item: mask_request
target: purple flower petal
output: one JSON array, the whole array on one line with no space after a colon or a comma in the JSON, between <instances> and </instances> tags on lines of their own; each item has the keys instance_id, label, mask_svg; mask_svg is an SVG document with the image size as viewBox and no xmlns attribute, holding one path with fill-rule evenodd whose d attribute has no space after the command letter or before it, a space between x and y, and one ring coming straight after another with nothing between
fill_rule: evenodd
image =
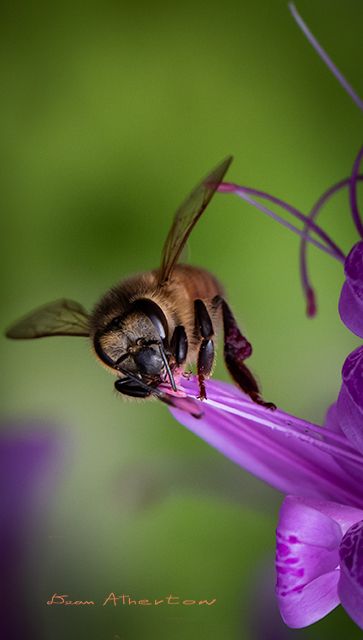
<instances>
[{"instance_id":1,"label":"purple flower petal","mask_svg":"<svg viewBox=\"0 0 363 640\"><path fill-rule=\"evenodd\" d=\"M334 570L321 575L313 581L303 587L291 592L286 591L280 592L276 591L281 615L285 623L292 628L300 628L308 626L316 622L324 617L340 604L337 588L340 575L338 570Z\"/></svg>"},{"instance_id":2,"label":"purple flower petal","mask_svg":"<svg viewBox=\"0 0 363 640\"><path fill-rule=\"evenodd\" d=\"M346 360L343 366L342 373L342 384L337 405L337 413L340 427L346 436L358 451L363 452L363 345L351 353Z\"/></svg>"},{"instance_id":3,"label":"purple flower petal","mask_svg":"<svg viewBox=\"0 0 363 640\"><path fill-rule=\"evenodd\" d=\"M342 289L339 302L339 311L341 319L351 332L362 338L363 336L363 302L354 294L349 286L348 282L345 282Z\"/></svg>"},{"instance_id":4,"label":"purple flower petal","mask_svg":"<svg viewBox=\"0 0 363 640\"><path fill-rule=\"evenodd\" d=\"M333 456L353 461L363 474L363 458L352 447L345 437L289 415L278 409L272 412L254 403L234 386L214 380L208 380L206 386L208 399L202 403L204 415L201 419L197 420L188 413L172 409L172 413L177 420L226 456L273 487L286 494L290 493L312 498L322 498L358 507L363 507L363 486L358 482L334 460ZM198 394L198 385L193 377L189 381L183 380L182 385L184 392L195 398Z\"/></svg>"},{"instance_id":5,"label":"purple flower petal","mask_svg":"<svg viewBox=\"0 0 363 640\"><path fill-rule=\"evenodd\" d=\"M355 464L353 460L347 460L340 456L338 456L334 458L341 467L351 476L358 482L363 485L363 470L361 466ZM340 435L344 435L339 423L338 414L337 403L333 403L329 408L327 412L324 426L328 431L336 433Z\"/></svg>"},{"instance_id":6,"label":"purple flower petal","mask_svg":"<svg viewBox=\"0 0 363 640\"><path fill-rule=\"evenodd\" d=\"M338 587L338 591L342 605L354 622L363 629L363 520L353 524L344 536L341 543L340 548L341 575Z\"/></svg>"},{"instance_id":7,"label":"purple flower petal","mask_svg":"<svg viewBox=\"0 0 363 640\"><path fill-rule=\"evenodd\" d=\"M360 337L363 337L363 242L359 242L351 250L345 261L345 271L346 281L343 286L339 302L339 310L340 316L345 325L354 333Z\"/></svg>"},{"instance_id":8,"label":"purple flower petal","mask_svg":"<svg viewBox=\"0 0 363 640\"><path fill-rule=\"evenodd\" d=\"M340 576L335 570L339 562L338 548L342 535L340 526L333 520L311 507L303 500L289 495L284 501L280 513L279 524L277 528L276 561L277 581L276 590L281 614L286 624L294 629L310 625L326 615L340 603L336 588Z\"/></svg>"},{"instance_id":9,"label":"purple flower petal","mask_svg":"<svg viewBox=\"0 0 363 640\"><path fill-rule=\"evenodd\" d=\"M289 495L283 502L277 532L276 558L277 580L276 592L282 617L291 628L300 628L311 624L323 617L341 602L338 594L339 568L339 548L344 532L353 524L361 519L363 511L332 502L304 499Z\"/></svg>"}]
</instances>

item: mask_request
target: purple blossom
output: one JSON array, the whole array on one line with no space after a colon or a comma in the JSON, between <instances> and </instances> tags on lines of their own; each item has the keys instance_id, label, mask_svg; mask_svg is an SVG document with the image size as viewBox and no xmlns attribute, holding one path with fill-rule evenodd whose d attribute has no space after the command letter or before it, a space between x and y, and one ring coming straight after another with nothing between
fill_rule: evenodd
<instances>
[{"instance_id":1,"label":"purple blossom","mask_svg":"<svg viewBox=\"0 0 363 640\"><path fill-rule=\"evenodd\" d=\"M355 622L363 627L363 619L359 617L363 595L363 532L360 545L356 544L348 560L348 542L353 526L363 522L363 455L356 450L341 429L337 415L337 404L330 406L324 428L294 417L278 409L273 413L254 403L233 385L211 380L206 382L207 398L203 403L204 418L197 419L184 411L170 409L176 419L223 454L271 486L288 495L282 505L277 533L276 564L278 578L276 592L282 617L290 627L299 628L314 623L341 603ZM189 397L198 395L198 382L193 378L182 382L182 389Z\"/></svg>"},{"instance_id":2,"label":"purple blossom","mask_svg":"<svg viewBox=\"0 0 363 640\"><path fill-rule=\"evenodd\" d=\"M341 602L343 606L352 619L363 629L363 622L362 592L363 584L363 521L361 520L352 525L344 535L339 549L341 573L340 581L338 587L338 591Z\"/></svg>"},{"instance_id":3,"label":"purple blossom","mask_svg":"<svg viewBox=\"0 0 363 640\"><path fill-rule=\"evenodd\" d=\"M307 498L315 498L339 501L363 509L363 484L357 483L344 466L354 465L363 479L363 456L354 449L343 433L338 433L328 425L324 428L290 415L279 409L273 412L253 402L235 386L220 381L208 380L206 384L207 400L197 403L203 407L204 416L198 420L185 411L170 409L175 418L194 433L233 461L273 487L286 494L297 494ZM195 398L198 394L198 384L194 377L189 380L182 380L182 389L191 397Z\"/></svg>"},{"instance_id":4,"label":"purple blossom","mask_svg":"<svg viewBox=\"0 0 363 640\"><path fill-rule=\"evenodd\" d=\"M2 489L0 497L0 508L1 516L0 539L1 579L0 593L1 599L0 626L3 638L35 640L38 637L29 603L29 579L24 569L36 555L39 538L44 540L44 531L49 505L53 499L60 477L61 465L65 452L65 443L54 425L41 425L29 422L22 424L2 424L0 439L0 482ZM21 613L19 613L19 601L21 605Z\"/></svg>"},{"instance_id":5,"label":"purple blossom","mask_svg":"<svg viewBox=\"0 0 363 640\"><path fill-rule=\"evenodd\" d=\"M326 615L341 602L353 619L362 626L363 620L361 603L356 616L356 607L351 607L352 591L354 596L358 593L362 599L362 580L359 586L359 577L362 578L362 548L359 553L348 542L352 530L358 525L360 531L363 524L363 510L324 500L322 501L293 496L287 496L280 511L279 524L277 528L276 560L277 580L276 592L282 616L287 625L293 628L300 628L312 624ZM360 575L351 571L352 565L360 567ZM356 581L358 588L354 589Z\"/></svg>"},{"instance_id":6,"label":"purple blossom","mask_svg":"<svg viewBox=\"0 0 363 640\"><path fill-rule=\"evenodd\" d=\"M277 533L276 561L277 577L276 592L282 617L289 627L300 628L316 622L341 603L351 618L363 629L363 344L346 358L342 371L342 383L337 403L329 408L323 428L277 410L273 413L255 404L236 388L221 382L206 381L207 400L202 403L203 416L198 420L183 410L170 409L176 419L223 454L267 483L287 495L282 505ZM312 317L316 311L315 294L309 280L306 262L307 241L313 244L344 264L346 280L340 296L339 311L342 321L355 334L363 338L363 241L357 242L346 258L342 251L316 223L317 215L328 199L343 188L348 187L350 211L359 236L363 240L363 230L357 202L357 182L363 179L358 173L363 154L363 146L355 159L351 175L328 189L307 215L277 198L257 190L228 183L220 185L219 192L234 193L265 213L273 217L302 237L300 264L302 285L307 301L307 314ZM363 103L312 35L294 7L289 5L294 17L313 46L359 108L363 111ZM281 207L304 223L304 229L299 229L250 196L264 199ZM198 386L194 378L180 384L186 395L195 399L198 394ZM320 240L311 239L312 230Z\"/></svg>"},{"instance_id":7,"label":"purple blossom","mask_svg":"<svg viewBox=\"0 0 363 640\"><path fill-rule=\"evenodd\" d=\"M363 338L363 242L359 242L351 250L346 260L344 269L346 280L343 286L339 303L339 310L340 316L345 325L356 335Z\"/></svg>"}]
</instances>

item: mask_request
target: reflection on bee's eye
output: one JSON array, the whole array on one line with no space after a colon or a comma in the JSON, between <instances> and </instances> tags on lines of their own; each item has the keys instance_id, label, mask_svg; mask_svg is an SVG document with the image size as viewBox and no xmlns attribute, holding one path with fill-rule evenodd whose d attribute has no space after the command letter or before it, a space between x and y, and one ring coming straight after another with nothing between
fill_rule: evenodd
<instances>
[{"instance_id":1,"label":"reflection on bee's eye","mask_svg":"<svg viewBox=\"0 0 363 640\"><path fill-rule=\"evenodd\" d=\"M121 320L119 316L114 318L113 318L110 323L112 327L113 326L118 326L120 324L120 320Z\"/></svg>"}]
</instances>

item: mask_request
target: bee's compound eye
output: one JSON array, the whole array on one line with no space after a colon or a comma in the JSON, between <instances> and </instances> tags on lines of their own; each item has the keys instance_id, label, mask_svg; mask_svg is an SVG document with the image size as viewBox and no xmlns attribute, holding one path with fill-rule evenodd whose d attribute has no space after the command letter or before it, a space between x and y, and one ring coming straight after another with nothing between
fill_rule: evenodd
<instances>
[{"instance_id":1,"label":"bee's compound eye","mask_svg":"<svg viewBox=\"0 0 363 640\"><path fill-rule=\"evenodd\" d=\"M117 316L112 319L110 323L110 326L115 327L119 326L121 320L120 316Z\"/></svg>"},{"instance_id":2,"label":"bee's compound eye","mask_svg":"<svg viewBox=\"0 0 363 640\"><path fill-rule=\"evenodd\" d=\"M163 311L153 300L149 299L137 299L134 304L134 308L140 311L146 315L151 321L154 325L161 339L163 340L166 338L168 331L168 325L167 320Z\"/></svg>"}]
</instances>

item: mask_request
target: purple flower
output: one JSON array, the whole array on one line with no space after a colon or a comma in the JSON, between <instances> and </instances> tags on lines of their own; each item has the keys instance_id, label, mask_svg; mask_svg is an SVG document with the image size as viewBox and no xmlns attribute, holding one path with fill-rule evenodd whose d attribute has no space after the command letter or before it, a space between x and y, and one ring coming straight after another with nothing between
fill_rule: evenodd
<instances>
[{"instance_id":1,"label":"purple flower","mask_svg":"<svg viewBox=\"0 0 363 640\"><path fill-rule=\"evenodd\" d=\"M282 505L277 533L276 563L277 575L276 591L282 617L290 627L298 628L313 624L341 603L352 619L363 629L363 345L347 357L342 370L342 384L337 402L328 409L324 429L294 417L278 409L273 413L255 404L236 388L221 382L211 381L206 382L207 400L202 403L204 415L199 420L184 411L170 409L177 420L229 458L278 490L288 494ZM363 154L363 146L357 156L350 176L335 184L323 194L307 216L281 200L257 190L228 183L220 185L219 192L234 193L302 236L300 258L301 280L307 303L307 313L311 318L316 312L315 294L309 280L306 262L307 241L314 244L344 264L346 280L341 293L339 311L341 319L352 332L363 338L363 241L357 243L346 258L343 252L316 223L317 214L329 198L346 186L349 191L349 206L359 236L363 240L363 228L357 204L357 182L363 179L358 173ZM289 5L297 22L316 50L357 105L363 112L363 103L311 34L294 7ZM278 205L305 223L301 231L250 196L261 198ZM187 396L196 398L199 392L196 380L182 381L181 387ZM319 240L311 239L311 230L318 234Z\"/></svg>"},{"instance_id":2,"label":"purple flower","mask_svg":"<svg viewBox=\"0 0 363 640\"><path fill-rule=\"evenodd\" d=\"M338 418L341 429L359 451L363 453L363 345L348 356L343 366L342 373L342 384L338 400ZM341 319L352 332L363 338L363 242L359 242L352 249L345 262L345 270L346 280L343 286L339 303L339 311Z\"/></svg>"},{"instance_id":3,"label":"purple flower","mask_svg":"<svg viewBox=\"0 0 363 640\"><path fill-rule=\"evenodd\" d=\"M363 509L357 509L351 500L342 501L335 496L335 502L306 499L300 490L298 496L287 496L282 505L277 533L276 559L277 579L276 592L282 617L290 627L299 628L312 624L327 614L340 603L357 625L363 628ZM337 403L329 409L325 425L326 431L344 435L357 451L363 453L363 345L348 356L342 368L342 384ZM340 298L339 309L341 320L355 333L363 337L363 325L360 316L363 299L363 242L359 242L352 249L345 262L345 281ZM353 461L334 456L335 460L349 475L357 488L363 485L362 469Z\"/></svg>"},{"instance_id":4,"label":"purple flower","mask_svg":"<svg viewBox=\"0 0 363 640\"><path fill-rule=\"evenodd\" d=\"M234 386L213 380L207 382L207 400L203 402L204 417L198 420L185 411L171 410L175 418L226 456L270 485L286 494L296 494L285 497L280 514L280 520L277 531L276 565L278 578L276 591L282 617L290 627L299 628L314 623L341 603L353 620L363 628L363 620L360 613L363 596L363 532L360 546L358 541L353 549L348 546L355 527L363 523L363 457L352 445L339 426L336 403L330 407L324 428L294 417L278 409L273 413L254 403ZM183 390L192 398L198 394L198 382L192 378L182 383Z\"/></svg>"},{"instance_id":5,"label":"purple flower","mask_svg":"<svg viewBox=\"0 0 363 640\"><path fill-rule=\"evenodd\" d=\"M343 366L342 373L342 383L337 405L338 405L338 417L340 426L342 430L359 452L363 452L363 346L360 346L348 356Z\"/></svg>"},{"instance_id":6,"label":"purple flower","mask_svg":"<svg viewBox=\"0 0 363 640\"><path fill-rule=\"evenodd\" d=\"M362 599L363 577L363 521L361 520L352 525L343 537L339 550L341 571L341 575L338 590L341 602L347 612L357 625L363 628L363 614Z\"/></svg>"},{"instance_id":7,"label":"purple flower","mask_svg":"<svg viewBox=\"0 0 363 640\"><path fill-rule=\"evenodd\" d=\"M344 466L354 465L363 480L363 456L353 448L345 436L327 425L323 428L290 415L278 409L272 412L254 403L242 392L234 386L220 381L208 380L206 384L207 398L203 403L197 401L203 408L204 416L198 420L185 411L170 409L177 420L226 456L271 486L286 494L293 493L308 498L315 498L339 501L363 509L363 483L358 483ZM191 397L195 398L198 394L198 385L195 378L182 381L182 389Z\"/></svg>"},{"instance_id":8,"label":"purple flower","mask_svg":"<svg viewBox=\"0 0 363 640\"><path fill-rule=\"evenodd\" d=\"M345 261L345 266L344 268L346 280L343 286L339 303L339 310L340 316L345 325L354 333L358 336L363 338L363 242L359 242L353 247Z\"/></svg>"},{"instance_id":9,"label":"purple flower","mask_svg":"<svg viewBox=\"0 0 363 640\"><path fill-rule=\"evenodd\" d=\"M363 510L324 500L322 501L292 496L287 496L282 504L277 531L276 559L277 581L276 591L282 616L287 625L293 628L300 628L311 624L322 618L337 606L340 602L358 625L363 626L362 588L363 576ZM360 538L360 542L353 543L352 539L354 535Z\"/></svg>"},{"instance_id":10,"label":"purple flower","mask_svg":"<svg viewBox=\"0 0 363 640\"><path fill-rule=\"evenodd\" d=\"M27 422L22 425L18 424L1 425L0 446L0 476L2 491L0 498L1 525L0 532L1 584L0 588L1 600L0 626L3 638L24 638L31 640L38 638L29 603L29 578L23 568L29 566L30 559L36 556L40 530L44 529L49 505L54 498L54 494L58 484L62 461L65 451L65 444L54 425L41 425ZM22 603L21 616L19 612L19 602Z\"/></svg>"}]
</instances>

